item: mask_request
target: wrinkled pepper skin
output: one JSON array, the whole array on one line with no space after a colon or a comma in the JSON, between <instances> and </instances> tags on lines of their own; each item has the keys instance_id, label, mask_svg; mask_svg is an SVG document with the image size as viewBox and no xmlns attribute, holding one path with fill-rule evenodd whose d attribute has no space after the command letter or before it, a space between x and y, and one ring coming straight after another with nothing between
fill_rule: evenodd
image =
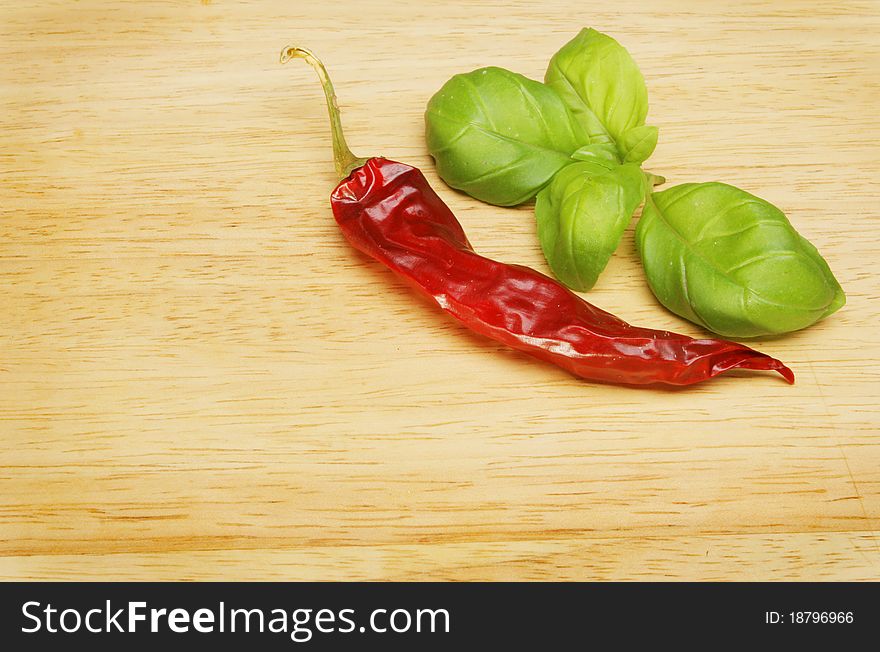
<instances>
[{"instance_id":1,"label":"wrinkled pepper skin","mask_svg":"<svg viewBox=\"0 0 880 652\"><path fill-rule=\"evenodd\" d=\"M511 347L557 365L582 378L609 383L633 385L691 385L736 368L777 371L791 384L795 375L782 362L738 343L713 339L695 339L675 333L636 327L590 304L553 279L527 267L500 263L476 254L457 219L429 185L422 173L415 167L381 158L372 158L356 169L332 191L331 202L335 218L351 245L380 262L434 300L444 310L472 330Z\"/></svg>"}]
</instances>

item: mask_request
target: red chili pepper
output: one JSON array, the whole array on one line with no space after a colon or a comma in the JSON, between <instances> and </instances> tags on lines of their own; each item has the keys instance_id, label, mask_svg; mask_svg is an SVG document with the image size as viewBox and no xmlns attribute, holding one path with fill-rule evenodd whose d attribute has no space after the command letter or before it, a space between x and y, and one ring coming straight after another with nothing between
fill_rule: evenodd
<instances>
[{"instance_id":1,"label":"red chili pepper","mask_svg":"<svg viewBox=\"0 0 880 652\"><path fill-rule=\"evenodd\" d=\"M713 339L696 339L666 331L636 327L590 304L553 279L527 267L501 263L476 254L457 219L429 185L421 171L408 165L377 157L367 159L354 157L344 141L334 90L322 63L306 50L289 46L282 51L282 63L294 57L303 57L316 69L323 85L331 118L335 160L341 181L330 196L335 218L350 243L404 278L464 325L501 343L557 365L580 377L606 382L637 385L655 384L686 385L697 383L734 368L777 371L790 383L795 382L793 372L778 360L738 343Z\"/></svg>"}]
</instances>

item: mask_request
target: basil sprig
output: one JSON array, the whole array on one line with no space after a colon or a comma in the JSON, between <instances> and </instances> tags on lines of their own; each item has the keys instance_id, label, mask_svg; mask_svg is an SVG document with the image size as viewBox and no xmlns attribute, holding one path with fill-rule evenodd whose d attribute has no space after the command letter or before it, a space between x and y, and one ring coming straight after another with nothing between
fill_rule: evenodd
<instances>
[{"instance_id":1,"label":"basil sprig","mask_svg":"<svg viewBox=\"0 0 880 652\"><path fill-rule=\"evenodd\" d=\"M772 204L723 183L686 184L653 194L652 188L663 180L638 168L655 151L658 129L646 123L648 104L645 81L628 51L612 38L593 29L584 29L550 59L543 84L501 68L491 67L452 77L430 100L425 116L428 146L441 177L451 186L492 204L510 206L535 199L539 241L550 268L561 281L579 292L591 289L606 266L639 204L646 202L636 233L637 245L651 289L662 304L674 313L730 338L777 334L804 328L838 310L845 302L845 295L821 255Z\"/></svg>"}]
</instances>

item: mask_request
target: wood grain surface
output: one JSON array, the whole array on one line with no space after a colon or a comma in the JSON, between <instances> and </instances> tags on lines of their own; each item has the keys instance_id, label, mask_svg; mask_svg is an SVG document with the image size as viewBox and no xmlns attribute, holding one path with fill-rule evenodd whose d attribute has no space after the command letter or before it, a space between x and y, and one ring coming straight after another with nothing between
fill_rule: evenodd
<instances>
[{"instance_id":1,"label":"wood grain surface","mask_svg":"<svg viewBox=\"0 0 880 652\"><path fill-rule=\"evenodd\" d=\"M0 579L880 579L880 446L878 293L880 138L880 3L777 0L714 2L238 2L4 2L0 21ZM315 49L333 75L351 145L359 154L381 154L421 166L483 254L547 271L537 241L532 207L493 208L449 189L437 177L424 143L422 115L428 98L453 74L492 63L540 79L550 55L585 25L610 33L631 51L648 81L651 123L661 127L660 143L648 166L675 183L720 179L777 203L826 257L848 295L847 307L809 330L752 344L790 364L798 380L790 387L774 374L738 372L683 391L639 390L593 384L469 334L343 241L328 209L334 176L323 97L312 71L301 62L279 66L279 49L292 41ZM699 335L705 332L659 307L647 287L630 233L588 299L634 323Z\"/></svg>"}]
</instances>

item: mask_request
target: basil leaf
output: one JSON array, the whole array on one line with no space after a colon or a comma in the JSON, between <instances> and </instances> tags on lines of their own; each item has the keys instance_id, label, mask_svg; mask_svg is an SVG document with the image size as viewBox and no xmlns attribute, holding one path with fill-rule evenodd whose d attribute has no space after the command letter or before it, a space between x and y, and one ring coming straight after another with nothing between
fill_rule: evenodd
<instances>
[{"instance_id":1,"label":"basil leaf","mask_svg":"<svg viewBox=\"0 0 880 652\"><path fill-rule=\"evenodd\" d=\"M511 206L530 200L563 167L571 162L570 154L591 141L557 94L543 84L502 68L488 67L453 76L429 101L425 117L428 149L436 162L438 173L448 185L494 205Z\"/></svg>"},{"instance_id":2,"label":"basil leaf","mask_svg":"<svg viewBox=\"0 0 880 652\"><path fill-rule=\"evenodd\" d=\"M620 152L623 162L629 162L640 164L650 157L656 147L659 133L657 127L648 125L642 125L629 130L623 134L620 143Z\"/></svg>"},{"instance_id":3,"label":"basil leaf","mask_svg":"<svg viewBox=\"0 0 880 652\"><path fill-rule=\"evenodd\" d=\"M649 196L636 231L636 241L651 289L661 303L673 312L726 337L751 337L784 333L804 328L829 315L845 304L845 295L826 263L814 246L796 232L783 213L770 203L732 186L715 182L676 186Z\"/></svg>"},{"instance_id":4,"label":"basil leaf","mask_svg":"<svg viewBox=\"0 0 880 652\"><path fill-rule=\"evenodd\" d=\"M627 133L644 125L648 107L647 92L644 80L637 66L625 48L612 38L593 29L584 29L553 56L545 75L545 83L558 92L569 108L582 123L592 142L613 143L617 148L623 161L640 163L648 157L656 144L656 128L653 135L646 131Z\"/></svg>"},{"instance_id":5,"label":"basil leaf","mask_svg":"<svg viewBox=\"0 0 880 652\"><path fill-rule=\"evenodd\" d=\"M614 145L607 143L597 143L586 145L580 148L571 154L572 159L580 161L591 161L597 159L612 162L618 164L620 163L617 150Z\"/></svg>"},{"instance_id":6,"label":"basil leaf","mask_svg":"<svg viewBox=\"0 0 880 652\"><path fill-rule=\"evenodd\" d=\"M538 194L535 207L539 239L546 259L556 277L574 290L583 291L591 289L619 244L624 231L645 193L645 176L636 164L618 165L599 159L571 164L560 171L549 185Z\"/></svg>"}]
</instances>

